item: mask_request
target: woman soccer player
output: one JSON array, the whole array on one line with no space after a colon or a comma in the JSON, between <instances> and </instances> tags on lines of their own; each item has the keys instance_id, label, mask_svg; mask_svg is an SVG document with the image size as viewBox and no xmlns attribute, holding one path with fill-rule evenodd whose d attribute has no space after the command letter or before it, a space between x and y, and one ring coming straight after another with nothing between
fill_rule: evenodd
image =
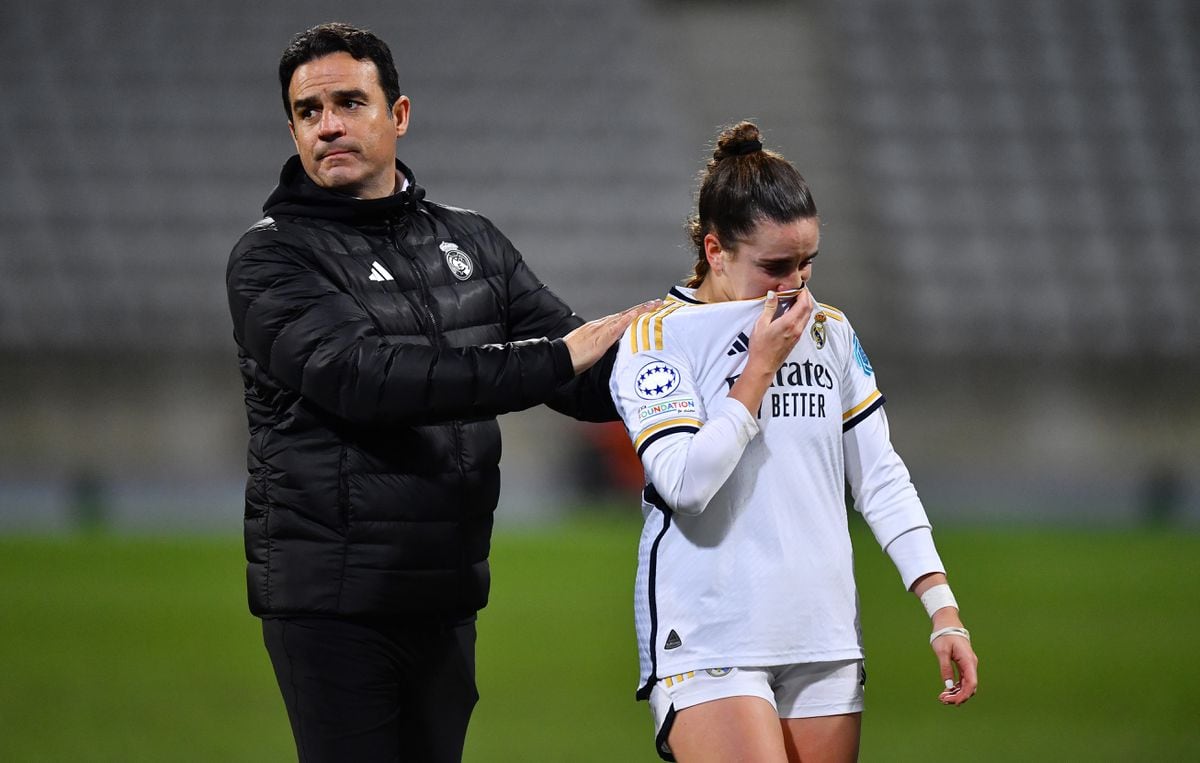
<instances>
[{"instance_id":1,"label":"woman soccer player","mask_svg":"<svg viewBox=\"0 0 1200 763\"><path fill-rule=\"evenodd\" d=\"M722 132L701 184L696 215L688 222L698 258L689 285L672 289L663 308L634 322L622 343L612 376L612 390L646 473L635 602L642 682L638 697L649 700L656 724L658 750L663 759L685 761L851 761L857 759L865 675L843 489L848 481L858 509L895 564L906 588L920 597L932 620L931 644L940 664L943 703L959 705L975 693L977 662L934 544L929 521L901 460L893 449L873 369L844 312L814 301L807 288L820 240L819 218L807 184L796 169L780 155L763 150L757 126L744 122Z\"/></svg>"}]
</instances>

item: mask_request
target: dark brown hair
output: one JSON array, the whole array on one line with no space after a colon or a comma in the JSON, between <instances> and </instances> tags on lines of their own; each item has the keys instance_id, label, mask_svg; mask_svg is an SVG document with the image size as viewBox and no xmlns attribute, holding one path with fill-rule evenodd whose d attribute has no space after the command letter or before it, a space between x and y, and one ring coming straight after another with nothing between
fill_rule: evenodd
<instances>
[{"instance_id":1,"label":"dark brown hair","mask_svg":"<svg viewBox=\"0 0 1200 763\"><path fill-rule=\"evenodd\" d=\"M688 219L686 227L698 257L686 286L698 287L710 271L703 243L707 234L713 233L726 250L735 251L738 244L751 236L760 221L767 220L780 224L817 216L817 209L806 181L791 163L777 153L762 149L760 129L751 122L744 121L722 130L717 138L715 150L701 177L696 214Z\"/></svg>"},{"instance_id":2,"label":"dark brown hair","mask_svg":"<svg viewBox=\"0 0 1200 763\"><path fill-rule=\"evenodd\" d=\"M279 78L285 111L288 115L288 122L292 121L291 107L288 94L292 77L298 67L310 61L338 52L346 52L359 61L370 59L376 66L379 81L390 109L401 95L397 72L390 50L385 42L368 30L337 22L330 22L313 27L296 35L282 54L279 65Z\"/></svg>"}]
</instances>

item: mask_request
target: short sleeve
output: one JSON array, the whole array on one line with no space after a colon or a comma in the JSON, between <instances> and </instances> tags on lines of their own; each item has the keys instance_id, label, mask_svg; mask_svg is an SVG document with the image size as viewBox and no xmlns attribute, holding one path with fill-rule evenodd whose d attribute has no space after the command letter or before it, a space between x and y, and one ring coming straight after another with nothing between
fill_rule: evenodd
<instances>
[{"instance_id":1,"label":"short sleeve","mask_svg":"<svg viewBox=\"0 0 1200 763\"><path fill-rule=\"evenodd\" d=\"M849 335L849 341L844 360L841 393L843 432L848 431L885 403L885 399L877 386L877 381L874 370L866 352L852 326L847 323L846 328Z\"/></svg>"},{"instance_id":2,"label":"short sleeve","mask_svg":"<svg viewBox=\"0 0 1200 763\"><path fill-rule=\"evenodd\" d=\"M646 477L667 507L683 516L695 516L702 513L736 467L748 443L759 432L756 420L740 401L721 395L705 410L694 368L684 353L671 351L663 347L674 347L664 330L647 331L651 339L640 345L632 335L627 335L615 365L611 384L616 403L645 471Z\"/></svg>"},{"instance_id":3,"label":"short sleeve","mask_svg":"<svg viewBox=\"0 0 1200 763\"><path fill-rule=\"evenodd\" d=\"M699 431L704 419L702 403L689 367L666 353L645 352L634 355L619 356L617 366L613 368L612 383L617 407L639 458L650 446L675 434L694 434Z\"/></svg>"},{"instance_id":4,"label":"short sleeve","mask_svg":"<svg viewBox=\"0 0 1200 763\"><path fill-rule=\"evenodd\" d=\"M694 435L706 420L702 401L697 391L696 381L690 365L680 353L657 348L636 352L629 350L629 342L624 342L616 360L610 382L614 398L639 458L651 447L675 435Z\"/></svg>"}]
</instances>

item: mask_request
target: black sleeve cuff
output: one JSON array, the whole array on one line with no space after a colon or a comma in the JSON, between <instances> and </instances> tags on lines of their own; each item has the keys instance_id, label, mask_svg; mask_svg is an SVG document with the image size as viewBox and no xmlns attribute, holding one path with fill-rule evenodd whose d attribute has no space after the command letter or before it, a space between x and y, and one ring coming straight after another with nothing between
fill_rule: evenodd
<instances>
[{"instance_id":1,"label":"black sleeve cuff","mask_svg":"<svg viewBox=\"0 0 1200 763\"><path fill-rule=\"evenodd\" d=\"M570 351L565 342L565 339L559 338L550 341L556 381L560 384L570 380L575 377L574 367L571 358Z\"/></svg>"}]
</instances>

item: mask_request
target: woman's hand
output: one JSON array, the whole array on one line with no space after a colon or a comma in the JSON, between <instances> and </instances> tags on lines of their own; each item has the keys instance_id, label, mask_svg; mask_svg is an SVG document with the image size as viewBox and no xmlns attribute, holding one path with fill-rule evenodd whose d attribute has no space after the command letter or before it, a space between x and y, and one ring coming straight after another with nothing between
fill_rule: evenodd
<instances>
[{"instance_id":1,"label":"woman's hand","mask_svg":"<svg viewBox=\"0 0 1200 763\"><path fill-rule=\"evenodd\" d=\"M769 292L764 302L764 307L752 331L749 355L746 367L746 372L761 371L773 376L786 359L804 332L805 327L814 308L814 302L808 290L803 288L790 304L784 304L780 313L780 296L775 292Z\"/></svg>"},{"instance_id":2,"label":"woman's hand","mask_svg":"<svg viewBox=\"0 0 1200 763\"><path fill-rule=\"evenodd\" d=\"M972 647L969 637L952 633L948 633L938 637L932 641L931 646L938 660L942 680L945 688L939 695L938 699L945 705L961 705L976 693L978 685L978 659ZM958 616L957 608L947 607L937 612L933 620L933 632L949 627L962 628L962 623ZM955 682L955 671L956 667L959 679Z\"/></svg>"},{"instance_id":3,"label":"woman's hand","mask_svg":"<svg viewBox=\"0 0 1200 763\"><path fill-rule=\"evenodd\" d=\"M796 297L792 304L784 306L783 312L779 314L780 302L778 294L772 291L767 294L762 311L752 331L747 362L742 373L731 389L729 395L738 400L752 413L757 410L776 373L802 336L808 321L814 309L814 302L808 290L804 289Z\"/></svg>"}]
</instances>

